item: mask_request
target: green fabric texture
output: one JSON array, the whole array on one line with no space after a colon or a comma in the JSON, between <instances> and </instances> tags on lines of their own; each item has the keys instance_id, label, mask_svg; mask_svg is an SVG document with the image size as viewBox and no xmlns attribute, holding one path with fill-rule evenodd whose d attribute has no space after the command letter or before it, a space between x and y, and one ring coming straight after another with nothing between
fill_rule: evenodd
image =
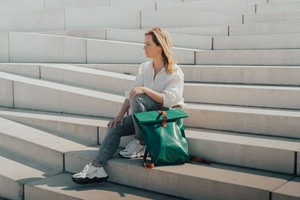
<instances>
[{"instance_id":1,"label":"green fabric texture","mask_svg":"<svg viewBox=\"0 0 300 200\"><path fill-rule=\"evenodd\" d=\"M187 113L182 109L171 109L166 111L165 110L167 118L166 125L165 129L162 125L163 115L157 111L152 111L137 113L133 115L139 127L144 134L144 138L147 150L150 156L152 161L156 166L163 165L179 164L188 161L189 159L188 143L185 137L185 127L182 119L188 117Z\"/></svg>"}]
</instances>

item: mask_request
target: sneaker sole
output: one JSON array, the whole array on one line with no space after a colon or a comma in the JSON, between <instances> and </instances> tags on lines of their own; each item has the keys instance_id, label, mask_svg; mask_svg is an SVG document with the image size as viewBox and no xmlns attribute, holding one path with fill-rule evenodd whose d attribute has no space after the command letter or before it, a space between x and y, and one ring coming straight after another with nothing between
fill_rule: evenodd
<instances>
[{"instance_id":1,"label":"sneaker sole","mask_svg":"<svg viewBox=\"0 0 300 200\"><path fill-rule=\"evenodd\" d=\"M72 181L78 184L84 185L85 184L98 183L106 181L108 179L108 175L107 177L100 178L96 178L96 177L92 179L88 178L76 178L72 177Z\"/></svg>"},{"instance_id":2,"label":"sneaker sole","mask_svg":"<svg viewBox=\"0 0 300 200\"><path fill-rule=\"evenodd\" d=\"M143 155L137 156L137 155L129 157L127 157L119 153L119 155L120 157L128 159L135 158L143 157Z\"/></svg>"}]
</instances>

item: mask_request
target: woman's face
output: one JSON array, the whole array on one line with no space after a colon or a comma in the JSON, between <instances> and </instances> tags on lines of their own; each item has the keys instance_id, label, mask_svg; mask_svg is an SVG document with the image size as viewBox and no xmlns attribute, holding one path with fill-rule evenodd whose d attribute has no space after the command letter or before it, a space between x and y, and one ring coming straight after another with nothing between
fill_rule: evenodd
<instances>
[{"instance_id":1,"label":"woman's face","mask_svg":"<svg viewBox=\"0 0 300 200\"><path fill-rule=\"evenodd\" d=\"M147 58L151 58L153 59L159 57L163 56L162 55L162 48L159 46L158 46L153 42L152 37L151 35L146 35L144 41L144 48L145 54Z\"/></svg>"}]
</instances>

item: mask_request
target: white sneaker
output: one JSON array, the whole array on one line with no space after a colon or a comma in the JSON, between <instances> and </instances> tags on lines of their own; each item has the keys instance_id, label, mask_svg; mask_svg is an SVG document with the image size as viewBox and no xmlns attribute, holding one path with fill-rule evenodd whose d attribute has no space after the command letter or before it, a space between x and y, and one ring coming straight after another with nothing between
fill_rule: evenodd
<instances>
[{"instance_id":1,"label":"white sneaker","mask_svg":"<svg viewBox=\"0 0 300 200\"><path fill-rule=\"evenodd\" d=\"M125 158L135 158L142 157L144 154L145 150L145 146L140 144L139 140L137 140L135 139L126 146L125 149L119 152L119 155Z\"/></svg>"},{"instance_id":2,"label":"white sneaker","mask_svg":"<svg viewBox=\"0 0 300 200\"><path fill-rule=\"evenodd\" d=\"M106 181L108 178L108 176L103 167L95 167L90 163L87 165L86 165L82 171L78 173L73 175L72 178L73 182L80 184L84 184L100 182Z\"/></svg>"}]
</instances>

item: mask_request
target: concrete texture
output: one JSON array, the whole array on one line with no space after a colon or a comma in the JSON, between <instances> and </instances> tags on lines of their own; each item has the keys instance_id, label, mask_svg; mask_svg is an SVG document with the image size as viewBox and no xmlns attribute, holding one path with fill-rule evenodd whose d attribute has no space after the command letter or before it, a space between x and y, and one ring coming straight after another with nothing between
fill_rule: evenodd
<instances>
[{"instance_id":1,"label":"concrete texture","mask_svg":"<svg viewBox=\"0 0 300 200\"><path fill-rule=\"evenodd\" d=\"M8 34L7 32L0 32L0 45L1 43L0 50L0 62L9 62L9 55L8 53L9 51Z\"/></svg>"}]
</instances>

